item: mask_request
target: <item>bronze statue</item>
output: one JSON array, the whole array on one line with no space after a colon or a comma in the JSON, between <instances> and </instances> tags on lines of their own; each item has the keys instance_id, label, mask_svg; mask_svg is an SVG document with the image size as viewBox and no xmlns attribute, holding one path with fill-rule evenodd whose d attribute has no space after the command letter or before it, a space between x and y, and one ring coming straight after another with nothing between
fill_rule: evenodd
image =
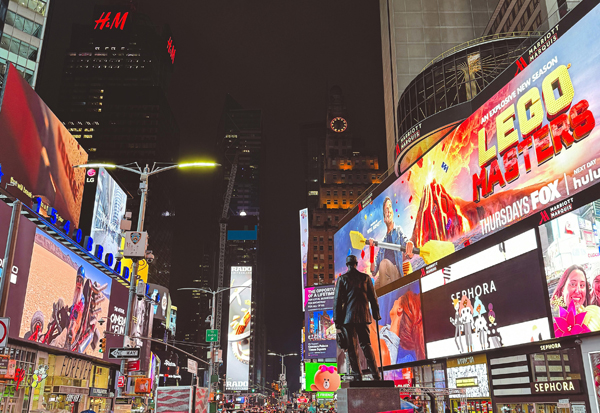
<instances>
[{"instance_id":1,"label":"bronze statue","mask_svg":"<svg viewBox=\"0 0 600 413\"><path fill-rule=\"evenodd\" d=\"M357 380L363 380L358 360L358 351L359 343L367 362L367 365L375 380L381 380L376 364L374 352L371 345L369 333L369 325L373 319L380 320L379 308L375 291L369 275L361 272L356 269L358 262L356 256L350 254L345 261L349 270L338 278L335 291L333 315L334 322L338 328L347 334L347 345L340 345L341 348L347 347L347 352L352 370ZM369 303L373 316L369 310Z\"/></svg>"}]
</instances>

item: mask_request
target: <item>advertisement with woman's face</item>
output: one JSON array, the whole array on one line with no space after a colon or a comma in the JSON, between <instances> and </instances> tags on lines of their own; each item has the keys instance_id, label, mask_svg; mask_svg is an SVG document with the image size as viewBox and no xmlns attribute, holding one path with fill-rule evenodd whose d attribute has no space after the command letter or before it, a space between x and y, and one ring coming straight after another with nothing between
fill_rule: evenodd
<instances>
[{"instance_id":1,"label":"advertisement with woman's face","mask_svg":"<svg viewBox=\"0 0 600 413\"><path fill-rule=\"evenodd\" d=\"M423 321L421 309L420 290L419 281L415 281L377 298L380 308L381 320L379 320L381 353L384 366L399 364L426 359L423 332ZM378 364L379 362L379 347L377 343L377 333L374 322L371 326L371 340Z\"/></svg>"},{"instance_id":2,"label":"advertisement with woman's face","mask_svg":"<svg viewBox=\"0 0 600 413\"><path fill-rule=\"evenodd\" d=\"M600 223L593 204L589 204L541 225L539 229L552 316L552 320L555 336L559 337L596 331L600 331L600 256L599 252L600 238L598 234Z\"/></svg>"}]
</instances>

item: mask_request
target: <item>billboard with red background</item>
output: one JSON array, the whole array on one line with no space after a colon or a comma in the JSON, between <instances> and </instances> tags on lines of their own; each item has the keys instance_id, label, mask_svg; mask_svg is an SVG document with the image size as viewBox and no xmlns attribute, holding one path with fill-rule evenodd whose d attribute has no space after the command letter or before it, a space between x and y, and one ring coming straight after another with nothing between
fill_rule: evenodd
<instances>
[{"instance_id":1,"label":"billboard with red background","mask_svg":"<svg viewBox=\"0 0 600 413\"><path fill-rule=\"evenodd\" d=\"M50 216L52 207L57 210L58 222L69 221L73 227L78 227L83 191L85 170L73 166L87 163L88 155L58 119L11 64L6 79L0 113L0 182L5 190L28 205L33 206L35 198L39 197L43 201L39 212L45 216Z\"/></svg>"},{"instance_id":2,"label":"billboard with red background","mask_svg":"<svg viewBox=\"0 0 600 413\"><path fill-rule=\"evenodd\" d=\"M595 123L595 118L600 112L600 88L595 80L597 66L600 61L600 44L581 40L595 37L600 8L595 7L462 123L456 130L441 141L378 195L363 202L349 215L353 217L335 234L335 270L338 274L345 271L345 257L350 253L359 256L359 269L371 273L380 288L408 273L500 230L593 185L600 177L600 130ZM359 232L364 239L405 245L411 243L422 250L423 254L411 256L403 253L385 253L385 248L376 247L371 251L351 242L351 231Z\"/></svg>"}]
</instances>

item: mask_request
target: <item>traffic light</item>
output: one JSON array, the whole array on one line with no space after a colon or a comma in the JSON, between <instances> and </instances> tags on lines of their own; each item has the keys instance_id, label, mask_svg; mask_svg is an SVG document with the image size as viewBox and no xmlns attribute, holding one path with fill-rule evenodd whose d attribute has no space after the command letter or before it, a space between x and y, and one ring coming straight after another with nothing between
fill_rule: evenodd
<instances>
[{"instance_id":1,"label":"traffic light","mask_svg":"<svg viewBox=\"0 0 600 413\"><path fill-rule=\"evenodd\" d=\"M99 352L103 354L106 349L106 338L102 338L100 341L100 345Z\"/></svg>"},{"instance_id":2,"label":"traffic light","mask_svg":"<svg viewBox=\"0 0 600 413\"><path fill-rule=\"evenodd\" d=\"M252 392L253 393L255 393L255 389L253 387Z\"/></svg>"}]
</instances>

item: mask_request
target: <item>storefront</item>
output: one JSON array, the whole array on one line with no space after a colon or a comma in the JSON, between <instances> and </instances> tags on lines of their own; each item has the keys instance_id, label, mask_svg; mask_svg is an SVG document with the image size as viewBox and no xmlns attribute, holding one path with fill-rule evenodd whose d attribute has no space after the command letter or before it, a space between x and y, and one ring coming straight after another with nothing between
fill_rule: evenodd
<instances>
[{"instance_id":1,"label":"storefront","mask_svg":"<svg viewBox=\"0 0 600 413\"><path fill-rule=\"evenodd\" d=\"M110 368L101 366L95 365L92 380L91 386L89 389L89 409L97 413L109 413L112 409L112 397L114 396L109 389L110 387Z\"/></svg>"},{"instance_id":2,"label":"storefront","mask_svg":"<svg viewBox=\"0 0 600 413\"><path fill-rule=\"evenodd\" d=\"M90 383L94 368L92 362L79 358L69 356L55 355L48 355L47 376L39 391L39 397L45 410L50 410L74 413L79 413L87 409L90 396Z\"/></svg>"},{"instance_id":3,"label":"storefront","mask_svg":"<svg viewBox=\"0 0 600 413\"><path fill-rule=\"evenodd\" d=\"M466 389L467 403L466 407L468 413L486 413L492 411L492 403L488 376L487 359L485 354L481 354L471 356L467 355L464 357L448 359L447 364L447 370L448 388ZM460 400L456 397L450 397L450 404L452 412L460 411Z\"/></svg>"},{"instance_id":4,"label":"storefront","mask_svg":"<svg viewBox=\"0 0 600 413\"><path fill-rule=\"evenodd\" d=\"M26 413L29 411L32 393L32 388L28 385L35 370L38 354L36 350L29 349L25 347L14 345L10 345L0 350L0 354L2 358L2 365L7 367L1 369L0 376L0 413Z\"/></svg>"},{"instance_id":5,"label":"storefront","mask_svg":"<svg viewBox=\"0 0 600 413\"><path fill-rule=\"evenodd\" d=\"M489 367L492 384L492 396L495 412L500 413L582 413L590 412L580 348L573 338L569 338L558 341L549 341L503 351L496 351L493 357L489 357Z\"/></svg>"},{"instance_id":6,"label":"storefront","mask_svg":"<svg viewBox=\"0 0 600 413\"><path fill-rule=\"evenodd\" d=\"M385 380L393 380L396 387L425 387L442 389L446 387L445 367L445 363L425 364L383 371ZM434 412L437 407L433 406L435 397L425 394L416 396L401 392L401 397L408 397L412 403L423 408L425 412Z\"/></svg>"},{"instance_id":7,"label":"storefront","mask_svg":"<svg viewBox=\"0 0 600 413\"><path fill-rule=\"evenodd\" d=\"M585 374L585 380L587 384L587 393L589 396L591 411L600 412L600 336L590 337L582 338L581 351Z\"/></svg>"}]
</instances>

